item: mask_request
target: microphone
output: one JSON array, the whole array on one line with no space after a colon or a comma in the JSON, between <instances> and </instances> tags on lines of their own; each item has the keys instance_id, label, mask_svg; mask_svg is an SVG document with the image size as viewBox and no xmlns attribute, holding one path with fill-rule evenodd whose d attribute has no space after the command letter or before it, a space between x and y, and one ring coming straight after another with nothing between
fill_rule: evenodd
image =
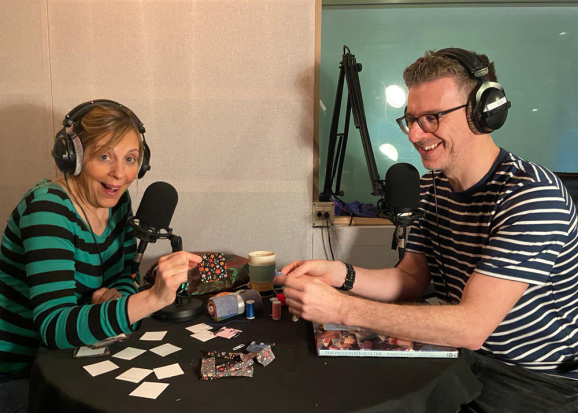
<instances>
[{"instance_id":1,"label":"microphone","mask_svg":"<svg viewBox=\"0 0 578 413\"><path fill-rule=\"evenodd\" d=\"M176 189L168 183L159 181L152 184L146 189L136 214L136 216L129 218L128 223L135 231L135 235L140 241L138 245L136 254L133 261L132 268L133 279L136 275L136 272L139 268L144 252L149 242L154 243L161 238L168 238L172 235L172 231L169 227L170 223L178 202L178 195Z\"/></svg>"},{"instance_id":2,"label":"microphone","mask_svg":"<svg viewBox=\"0 0 578 413\"><path fill-rule=\"evenodd\" d=\"M420 201L420 176L418 171L413 165L406 163L397 163L390 167L386 173L385 182L385 197L379 203L381 213L391 220L396 227L392 242L392 249L396 249L399 242L399 250L400 262L404 255L405 249L406 228L412 224L416 219L423 218L425 214L417 209Z\"/></svg>"},{"instance_id":3,"label":"microphone","mask_svg":"<svg viewBox=\"0 0 578 413\"><path fill-rule=\"evenodd\" d=\"M419 173L415 167L408 163L397 163L390 167L386 174L385 181L385 204L392 221L396 224L408 226L411 222L417 218L414 214L418 214L417 208L420 200L420 177Z\"/></svg>"}]
</instances>

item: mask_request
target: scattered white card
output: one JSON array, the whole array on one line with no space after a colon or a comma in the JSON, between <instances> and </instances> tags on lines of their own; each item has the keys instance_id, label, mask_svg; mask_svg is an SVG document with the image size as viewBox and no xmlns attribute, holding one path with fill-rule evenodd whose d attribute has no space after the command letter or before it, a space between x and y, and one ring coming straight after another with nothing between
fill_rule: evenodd
<instances>
[{"instance_id":1,"label":"scattered white card","mask_svg":"<svg viewBox=\"0 0 578 413\"><path fill-rule=\"evenodd\" d=\"M82 367L86 370L94 377L99 375L116 369L120 367L110 361L106 360L101 362L89 365Z\"/></svg>"},{"instance_id":2,"label":"scattered white card","mask_svg":"<svg viewBox=\"0 0 578 413\"><path fill-rule=\"evenodd\" d=\"M163 357L178 351L182 349L181 348L168 343L167 343L149 350Z\"/></svg>"},{"instance_id":3,"label":"scattered white card","mask_svg":"<svg viewBox=\"0 0 578 413\"><path fill-rule=\"evenodd\" d=\"M199 340L203 342L205 342L211 339L215 338L215 334L209 331L204 331L197 333L190 336L192 337Z\"/></svg>"},{"instance_id":4,"label":"scattered white card","mask_svg":"<svg viewBox=\"0 0 578 413\"><path fill-rule=\"evenodd\" d=\"M184 371L183 371L178 363L174 364L159 368L155 368L154 371L158 379L163 379L167 378L184 374Z\"/></svg>"},{"instance_id":5,"label":"scattered white card","mask_svg":"<svg viewBox=\"0 0 578 413\"><path fill-rule=\"evenodd\" d=\"M135 368L131 368L125 372L115 378L117 379L127 381L135 383L139 383L141 381L147 376L154 371L149 369Z\"/></svg>"},{"instance_id":6,"label":"scattered white card","mask_svg":"<svg viewBox=\"0 0 578 413\"><path fill-rule=\"evenodd\" d=\"M119 352L112 356L113 357L122 359L127 360L131 360L142 354L146 352L146 350L143 350L131 347L128 347L123 350Z\"/></svg>"},{"instance_id":7,"label":"scattered white card","mask_svg":"<svg viewBox=\"0 0 578 413\"><path fill-rule=\"evenodd\" d=\"M156 399L168 386L168 383L162 383L144 382L131 393L130 392L130 396L140 397L152 399Z\"/></svg>"},{"instance_id":8,"label":"scattered white card","mask_svg":"<svg viewBox=\"0 0 578 413\"><path fill-rule=\"evenodd\" d=\"M106 351L106 347L93 348L85 346L79 348L78 352L76 353L76 357L89 357L93 356L104 355L105 351Z\"/></svg>"},{"instance_id":9,"label":"scattered white card","mask_svg":"<svg viewBox=\"0 0 578 413\"><path fill-rule=\"evenodd\" d=\"M212 327L204 323L200 323L186 328L188 330L192 333L197 333L205 331L213 329L212 328Z\"/></svg>"},{"instance_id":10,"label":"scattered white card","mask_svg":"<svg viewBox=\"0 0 578 413\"><path fill-rule=\"evenodd\" d=\"M167 332L168 331L159 331L155 332L146 332L140 339L140 340L151 341L162 341Z\"/></svg>"}]
</instances>

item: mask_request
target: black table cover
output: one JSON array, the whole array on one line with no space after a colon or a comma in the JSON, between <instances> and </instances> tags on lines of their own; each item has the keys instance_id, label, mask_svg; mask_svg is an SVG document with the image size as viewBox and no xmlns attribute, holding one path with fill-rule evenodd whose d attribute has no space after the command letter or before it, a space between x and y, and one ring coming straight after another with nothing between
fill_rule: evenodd
<instances>
[{"instance_id":1,"label":"black table cover","mask_svg":"<svg viewBox=\"0 0 578 413\"><path fill-rule=\"evenodd\" d=\"M73 359L71 350L55 350L41 349L32 370L30 394L30 412L107 412L111 413L142 412L319 412L409 412L413 413L458 412L461 405L472 401L481 392L481 385L470 370L468 352L462 350L458 359L366 358L348 357L320 357L316 355L311 323L301 320L293 323L290 313L284 308L281 321L274 321L270 315L270 305L266 305L266 310L250 321L240 316L217 323L206 315L198 319L178 324L163 323L150 318L143 321L142 328L123 342L114 344L110 348L112 355L127 347L150 349L169 342L183 349L164 358L149 351L130 361L110 357ZM238 344L252 342L275 342L274 352L276 359L266 367L255 362L253 378L232 377L209 381L200 381L200 368L203 352L214 350L229 351ZM159 380L153 372L142 381L162 382L170 384L156 400L128 396L140 384L114 379L119 375L132 367L153 369L178 362L186 374ZM217 338L204 342L194 339L185 327L202 322L221 325L228 322L227 326L244 331L239 337L231 339ZM109 359L121 368L93 377L81 367ZM146 331L168 331L162 342L138 340Z\"/></svg>"}]
</instances>

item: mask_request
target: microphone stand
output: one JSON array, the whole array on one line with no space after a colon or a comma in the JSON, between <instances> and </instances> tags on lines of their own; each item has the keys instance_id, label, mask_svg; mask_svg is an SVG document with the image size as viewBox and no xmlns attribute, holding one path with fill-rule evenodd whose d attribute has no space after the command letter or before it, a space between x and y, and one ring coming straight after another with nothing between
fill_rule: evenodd
<instances>
[{"instance_id":1,"label":"microphone stand","mask_svg":"<svg viewBox=\"0 0 578 413\"><path fill-rule=\"evenodd\" d=\"M157 320L171 322L179 322L191 320L200 317L203 313L203 305L201 300L192 297L188 291L189 282L181 284L181 285L177 291L174 303L150 315ZM182 251L182 237L175 235L171 232L167 236L171 243L172 252ZM183 298L188 301L183 301Z\"/></svg>"},{"instance_id":2,"label":"microphone stand","mask_svg":"<svg viewBox=\"0 0 578 413\"><path fill-rule=\"evenodd\" d=\"M344 53L341 62L329 139L328 151L324 186L323 190L319 195L319 200L323 202L329 202L332 195L344 195L343 191L339 191L347 143L351 113L353 113L354 124L359 131L364 151L372 188L372 195L385 197L385 181L380 179L375 160L367 125L358 73L362 70L362 65L356 62L355 56L351 54L348 47L344 45ZM345 81L347 82L348 94L344 131L338 134L338 129L343 91ZM332 189L333 180L337 177L335 193Z\"/></svg>"}]
</instances>

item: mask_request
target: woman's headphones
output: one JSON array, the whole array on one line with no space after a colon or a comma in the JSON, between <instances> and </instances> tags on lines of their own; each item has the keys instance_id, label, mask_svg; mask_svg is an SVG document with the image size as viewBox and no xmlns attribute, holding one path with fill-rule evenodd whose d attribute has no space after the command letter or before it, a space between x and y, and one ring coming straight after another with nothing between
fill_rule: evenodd
<instances>
[{"instance_id":1,"label":"woman's headphones","mask_svg":"<svg viewBox=\"0 0 578 413\"><path fill-rule=\"evenodd\" d=\"M488 68L483 65L479 60L476 55L463 49L455 48L447 48L436 51L436 54L440 54L454 59L461 63L467 70L471 78L479 80L479 84L471 93L468 101L467 112L467 117L470 128L475 134L487 134L502 127L506 121L508 110L511 106L511 102L507 100L503 87L498 83L487 80L485 76L488 74Z\"/></svg>"},{"instance_id":2,"label":"woman's headphones","mask_svg":"<svg viewBox=\"0 0 578 413\"><path fill-rule=\"evenodd\" d=\"M104 99L99 99L80 104L70 111L65 117L62 123L64 127L56 134L52 155L55 160L57 167L64 173L77 176L81 173L84 152L82 143L77 134L73 131L67 132L67 128L71 127L90 111L96 107L103 106L115 108L122 107L128 110L133 117L141 135L143 147L143 154L138 174L138 179L142 178L151 167L150 162L151 151L146 142L144 134L146 130L143 123L139 119L130 109L123 105L113 101Z\"/></svg>"}]
</instances>

